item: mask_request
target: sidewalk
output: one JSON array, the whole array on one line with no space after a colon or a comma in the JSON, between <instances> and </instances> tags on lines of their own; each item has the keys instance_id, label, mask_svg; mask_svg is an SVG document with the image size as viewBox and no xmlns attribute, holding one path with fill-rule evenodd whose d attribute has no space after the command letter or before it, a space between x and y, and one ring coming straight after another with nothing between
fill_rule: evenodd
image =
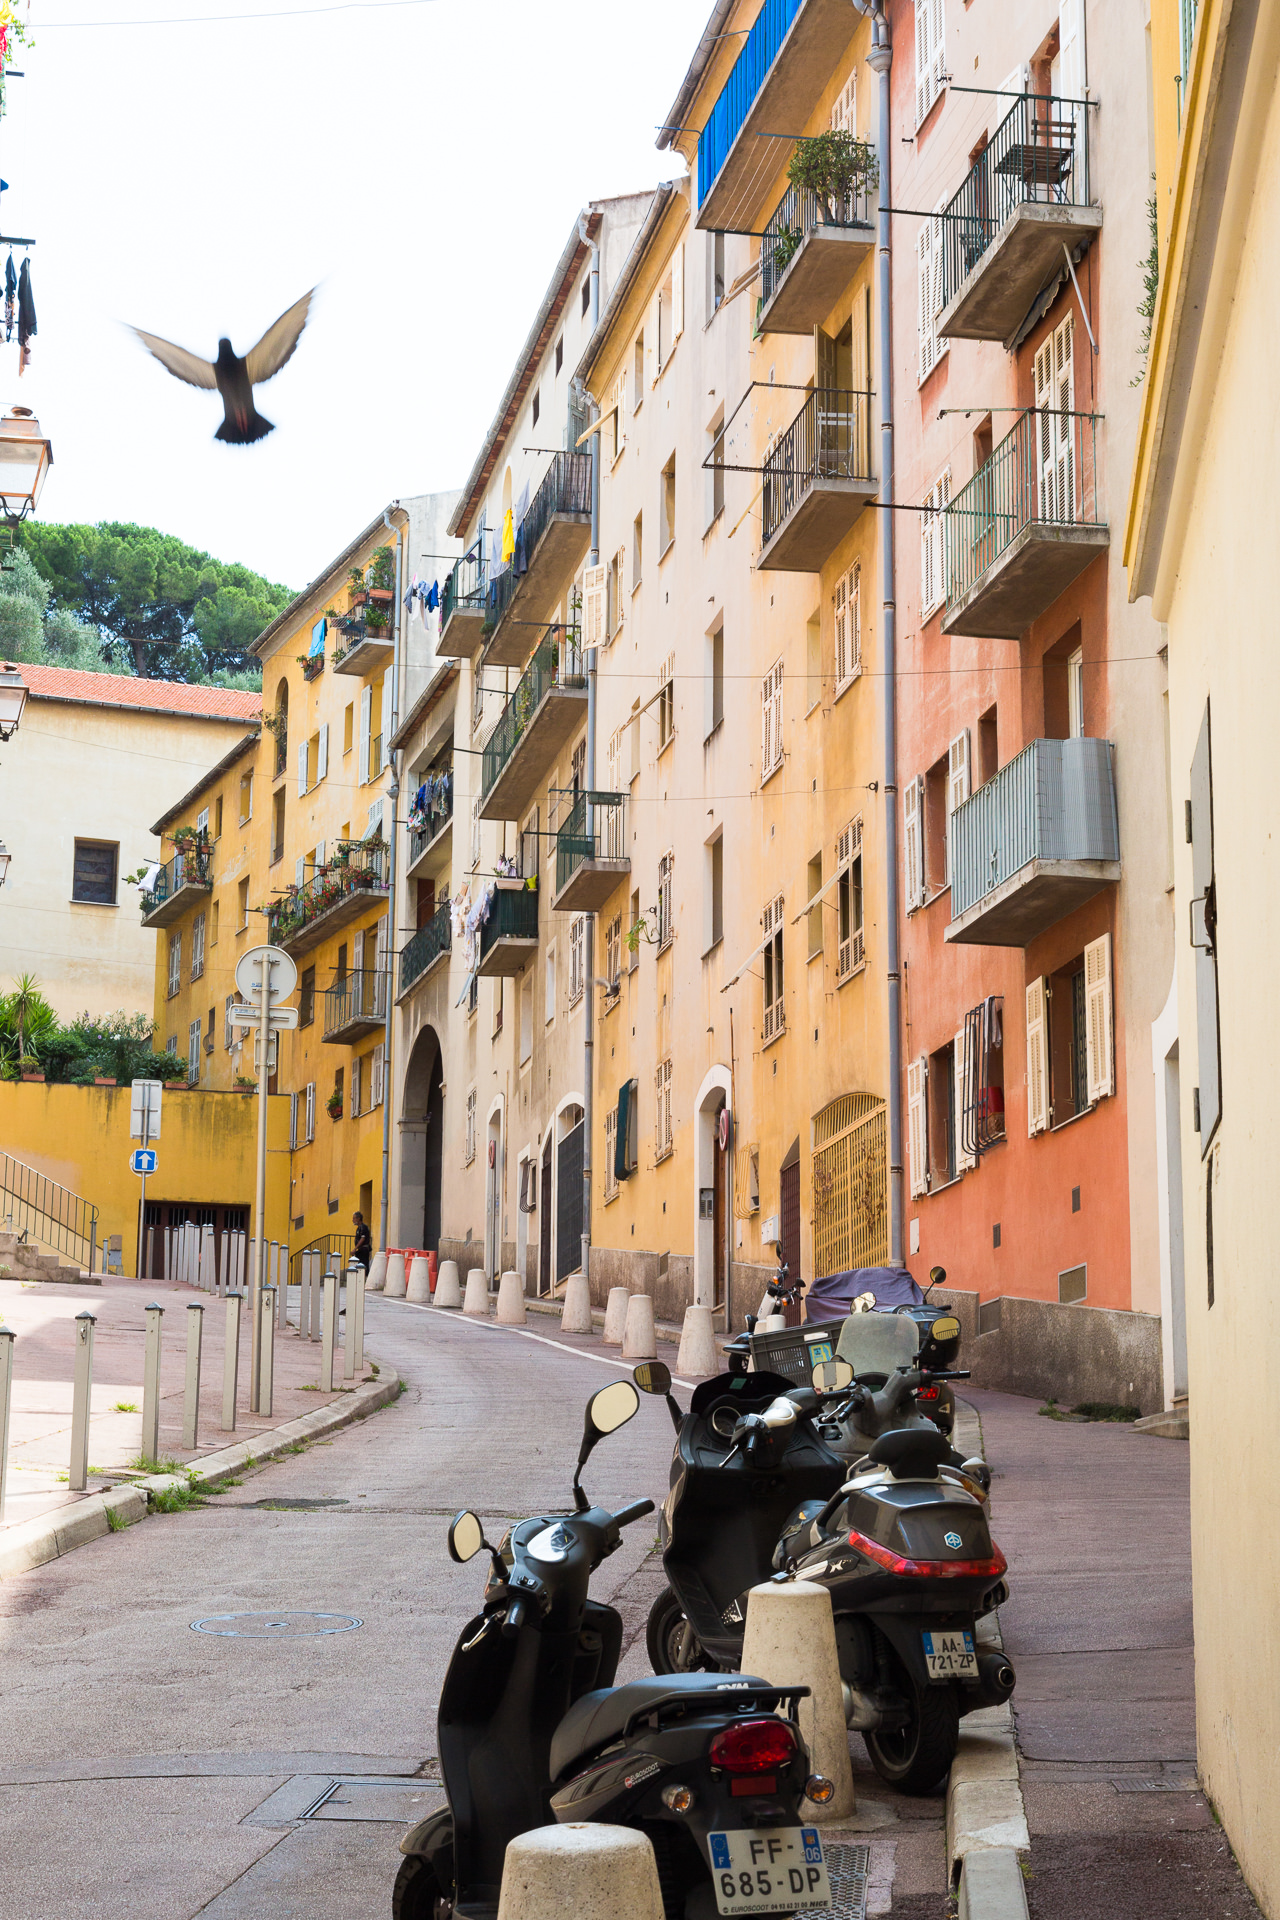
<instances>
[{"instance_id":1,"label":"sidewalk","mask_svg":"<svg viewBox=\"0 0 1280 1920\"><path fill-rule=\"evenodd\" d=\"M0 1280L0 1322L15 1332L8 1487L0 1540L16 1526L127 1481L139 1472L146 1305L163 1306L159 1458L183 1463L269 1431L329 1403L370 1377L368 1358L363 1376L343 1384L340 1339L335 1369L338 1392L320 1392L320 1343L300 1338L294 1326L275 1335L273 1408L269 1417L248 1412L249 1330L247 1303L242 1310L236 1428L225 1434L221 1425L226 1305L217 1297L174 1283L107 1278L100 1287ZM75 1316L87 1309L96 1316L87 1493L71 1493L67 1481L70 1455ZM188 1302L204 1305L198 1450L182 1448ZM292 1319L297 1322L299 1289L292 1289Z\"/></svg>"}]
</instances>

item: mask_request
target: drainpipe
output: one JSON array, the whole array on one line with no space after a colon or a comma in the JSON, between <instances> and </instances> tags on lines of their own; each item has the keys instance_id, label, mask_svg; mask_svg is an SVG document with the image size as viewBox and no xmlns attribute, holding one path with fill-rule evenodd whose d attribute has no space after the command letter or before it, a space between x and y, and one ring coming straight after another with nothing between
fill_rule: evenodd
<instances>
[{"instance_id":1,"label":"drainpipe","mask_svg":"<svg viewBox=\"0 0 1280 1920\"><path fill-rule=\"evenodd\" d=\"M594 1105L594 912L584 916L584 1042L583 1215L581 1245L581 1270L588 1283L591 1239L593 1114ZM597 649L593 645L586 655L588 698L586 773L586 790L589 795L596 787ZM591 540L590 565L597 566L599 557L600 432L591 436ZM593 334L599 319L600 248L586 232L585 217L579 214L578 237L591 247L590 290L590 327ZM594 834L594 808L588 799L586 807L586 834L589 842ZM593 404L593 411L598 418L599 408Z\"/></svg>"},{"instance_id":2,"label":"drainpipe","mask_svg":"<svg viewBox=\"0 0 1280 1920\"><path fill-rule=\"evenodd\" d=\"M892 50L884 0L871 0L873 44L868 60L879 82L877 149L879 176L878 235L878 343L880 367L880 542L882 575L884 828L886 866L889 1180L889 1264L904 1266L901 1014L901 951L899 918L898 803L896 736L896 631L894 491L894 451L892 374L890 198L890 76Z\"/></svg>"},{"instance_id":3,"label":"drainpipe","mask_svg":"<svg viewBox=\"0 0 1280 1920\"><path fill-rule=\"evenodd\" d=\"M389 870L386 1007L384 1032L382 1168L378 1246L385 1252L387 1245L388 1223L393 1024L396 943L398 833L399 753L391 753L392 778L389 790L391 809L388 858ZM384 524L396 536L395 593L396 620L393 653L390 721L383 715L383 738L389 742L397 729L404 618L402 571L404 529L393 524L389 509L383 509Z\"/></svg>"}]
</instances>

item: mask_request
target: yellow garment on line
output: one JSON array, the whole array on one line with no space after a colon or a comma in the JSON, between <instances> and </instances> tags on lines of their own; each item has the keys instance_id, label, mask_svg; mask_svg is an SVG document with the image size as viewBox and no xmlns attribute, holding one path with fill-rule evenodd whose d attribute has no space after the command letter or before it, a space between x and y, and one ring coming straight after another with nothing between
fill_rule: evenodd
<instances>
[{"instance_id":1,"label":"yellow garment on line","mask_svg":"<svg viewBox=\"0 0 1280 1920\"><path fill-rule=\"evenodd\" d=\"M509 508L505 514L503 524L502 547L502 560L504 564L512 560L515 546L513 512Z\"/></svg>"}]
</instances>

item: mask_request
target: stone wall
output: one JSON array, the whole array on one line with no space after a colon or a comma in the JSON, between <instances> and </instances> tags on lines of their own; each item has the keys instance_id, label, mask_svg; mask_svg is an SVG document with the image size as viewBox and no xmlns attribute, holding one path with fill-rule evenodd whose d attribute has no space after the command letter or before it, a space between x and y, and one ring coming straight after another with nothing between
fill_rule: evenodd
<instances>
[{"instance_id":1,"label":"stone wall","mask_svg":"<svg viewBox=\"0 0 1280 1920\"><path fill-rule=\"evenodd\" d=\"M1055 1400L1065 1408L1089 1401L1139 1407L1143 1414L1159 1412L1164 1404L1159 1316L1006 1295L982 1306L982 1323L988 1330L979 1333L979 1295L937 1287L930 1296L931 1303L947 1303L961 1322L962 1336L959 1364L971 1368L971 1385Z\"/></svg>"}]
</instances>

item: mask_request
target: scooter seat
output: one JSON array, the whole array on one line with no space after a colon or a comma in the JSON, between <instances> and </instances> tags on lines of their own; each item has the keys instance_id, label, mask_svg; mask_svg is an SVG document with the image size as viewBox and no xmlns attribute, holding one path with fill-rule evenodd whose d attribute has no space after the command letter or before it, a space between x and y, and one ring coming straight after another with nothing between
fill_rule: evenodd
<instances>
[{"instance_id":1,"label":"scooter seat","mask_svg":"<svg viewBox=\"0 0 1280 1920\"><path fill-rule=\"evenodd\" d=\"M708 1706L721 1711L731 1706L735 1683L750 1687L767 1687L769 1683L755 1676L718 1676L700 1672L653 1677L618 1687L587 1692L571 1706L555 1730L550 1747L550 1772L556 1780L576 1762L620 1737L630 1718L677 1694L706 1695Z\"/></svg>"}]
</instances>

